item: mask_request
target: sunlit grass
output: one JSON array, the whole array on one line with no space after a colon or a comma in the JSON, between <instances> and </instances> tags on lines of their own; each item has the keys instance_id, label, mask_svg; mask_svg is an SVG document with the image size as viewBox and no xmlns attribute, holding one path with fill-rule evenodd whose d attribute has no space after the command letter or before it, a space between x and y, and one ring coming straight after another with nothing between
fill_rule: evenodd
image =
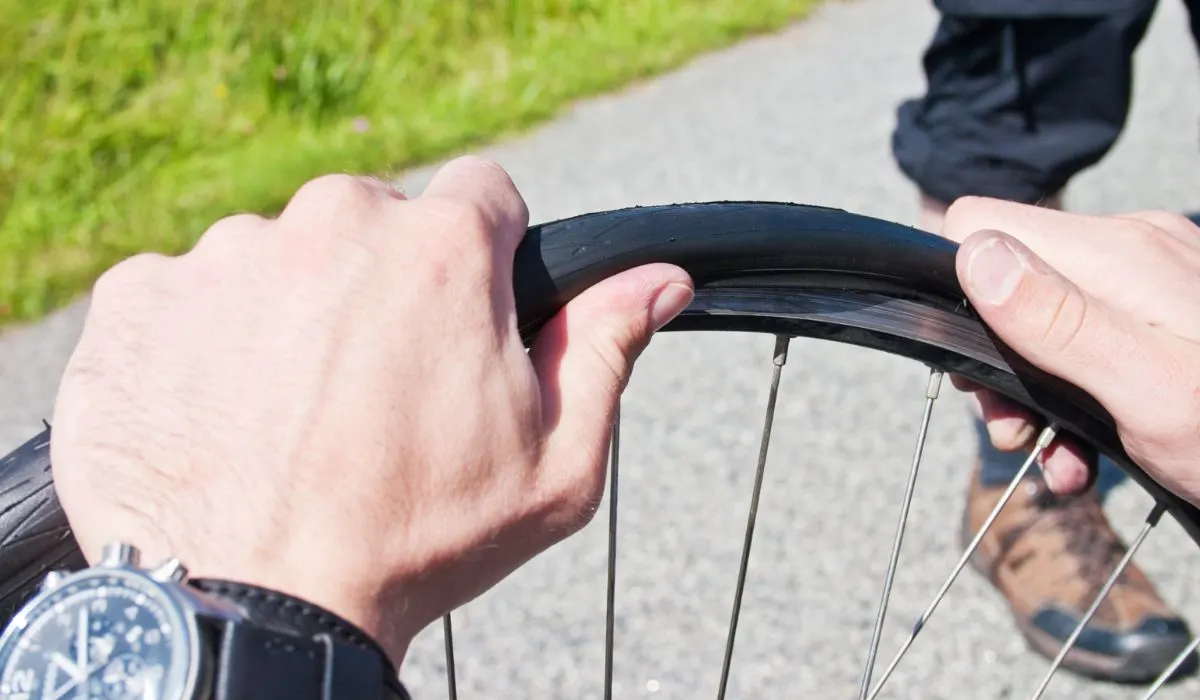
<instances>
[{"instance_id":1,"label":"sunlit grass","mask_svg":"<svg viewBox=\"0 0 1200 700\"><path fill-rule=\"evenodd\" d=\"M0 0L0 324L39 316L89 286L99 272L121 258L144 250L179 252L216 218L238 210L273 211L305 179L329 171L383 172L422 161L549 116L567 100L676 65L696 52L726 44L749 32L772 29L804 14L813 0Z\"/></svg>"}]
</instances>

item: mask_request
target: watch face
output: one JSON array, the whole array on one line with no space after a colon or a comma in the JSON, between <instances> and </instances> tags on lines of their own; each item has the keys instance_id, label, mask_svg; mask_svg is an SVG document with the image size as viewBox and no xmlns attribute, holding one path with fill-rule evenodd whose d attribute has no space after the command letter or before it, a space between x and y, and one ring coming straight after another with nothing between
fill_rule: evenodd
<instances>
[{"instance_id":1,"label":"watch face","mask_svg":"<svg viewBox=\"0 0 1200 700\"><path fill-rule=\"evenodd\" d=\"M42 595L14 624L0 649L0 697L9 700L185 700L189 691L195 648L194 627L188 626L176 600L156 583L137 574L100 570L66 578L62 585Z\"/></svg>"}]
</instances>

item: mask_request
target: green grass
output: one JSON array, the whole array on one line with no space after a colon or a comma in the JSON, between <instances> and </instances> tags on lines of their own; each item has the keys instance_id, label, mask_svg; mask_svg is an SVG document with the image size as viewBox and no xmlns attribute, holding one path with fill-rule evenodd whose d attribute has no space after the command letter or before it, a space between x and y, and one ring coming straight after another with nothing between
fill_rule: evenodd
<instances>
[{"instance_id":1,"label":"green grass","mask_svg":"<svg viewBox=\"0 0 1200 700\"><path fill-rule=\"evenodd\" d=\"M721 46L749 33L773 29L806 13L815 0L0 0L0 324L35 318L84 291L102 270L129 254L148 250L182 252L214 219L238 211L275 212L303 180L331 171L384 172L422 162L548 117L566 101L678 65L700 51Z\"/></svg>"}]
</instances>

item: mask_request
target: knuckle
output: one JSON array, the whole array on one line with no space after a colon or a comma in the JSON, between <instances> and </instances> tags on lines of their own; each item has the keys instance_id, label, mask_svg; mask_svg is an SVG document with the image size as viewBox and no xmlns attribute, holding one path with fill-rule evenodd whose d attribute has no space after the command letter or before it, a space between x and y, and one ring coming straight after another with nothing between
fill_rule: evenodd
<instances>
[{"instance_id":1,"label":"knuckle","mask_svg":"<svg viewBox=\"0 0 1200 700\"><path fill-rule=\"evenodd\" d=\"M627 380L632 363L631 359L636 353L643 341L631 325L615 319L607 319L599 322L590 335L592 350L600 363L610 371L613 384L622 388Z\"/></svg>"},{"instance_id":2,"label":"knuckle","mask_svg":"<svg viewBox=\"0 0 1200 700\"><path fill-rule=\"evenodd\" d=\"M455 161L454 165L466 168L467 167L486 172L492 175L499 175L508 180L509 175L501 165L493 160L482 156L471 154L459 157Z\"/></svg>"},{"instance_id":3,"label":"knuckle","mask_svg":"<svg viewBox=\"0 0 1200 700\"><path fill-rule=\"evenodd\" d=\"M1062 292L1057 302L1047 307L1041 340L1043 347L1054 352L1064 352L1073 346L1087 322L1088 306L1087 301L1077 289L1067 289Z\"/></svg>"},{"instance_id":4,"label":"knuckle","mask_svg":"<svg viewBox=\"0 0 1200 700\"><path fill-rule=\"evenodd\" d=\"M435 258L449 265L477 269L490 264L492 247L492 223L486 211L476 203L456 200L445 200L432 203L432 212L441 223L441 231L428 239Z\"/></svg>"},{"instance_id":5,"label":"knuckle","mask_svg":"<svg viewBox=\"0 0 1200 700\"><path fill-rule=\"evenodd\" d=\"M1145 245L1147 244L1156 245L1160 239L1164 236L1165 230L1150 219L1139 216L1126 219L1128 223L1125 228L1125 235L1139 244Z\"/></svg>"},{"instance_id":6,"label":"knuckle","mask_svg":"<svg viewBox=\"0 0 1200 700\"><path fill-rule=\"evenodd\" d=\"M1156 264L1172 267L1182 259L1187 259L1194 254L1194 246L1188 243L1185 235L1196 235L1196 231L1200 231L1187 218L1168 212L1151 212L1129 219L1125 232L1129 245L1137 249L1139 254L1157 259ZM1194 229L1192 234L1185 234L1188 228Z\"/></svg>"},{"instance_id":7,"label":"knuckle","mask_svg":"<svg viewBox=\"0 0 1200 700\"><path fill-rule=\"evenodd\" d=\"M958 198L950 204L947 210L947 215L948 219L952 215L962 216L971 214L982 208L986 208L993 201L985 197L973 195L969 195Z\"/></svg>"},{"instance_id":8,"label":"knuckle","mask_svg":"<svg viewBox=\"0 0 1200 700\"><path fill-rule=\"evenodd\" d=\"M269 221L260 215L246 213L226 217L218 220L205 231L200 240L219 238L243 239L246 235L254 233L268 225Z\"/></svg>"},{"instance_id":9,"label":"knuckle","mask_svg":"<svg viewBox=\"0 0 1200 700\"><path fill-rule=\"evenodd\" d=\"M934 231L960 243L981 228L981 222L991 221L994 217L996 208L999 202L989 198L977 196L964 196L952 202L946 211L943 221L943 231Z\"/></svg>"},{"instance_id":10,"label":"knuckle","mask_svg":"<svg viewBox=\"0 0 1200 700\"><path fill-rule=\"evenodd\" d=\"M122 303L131 295L140 296L157 283L162 268L169 260L164 256L153 253L142 253L123 260L99 275L92 288L92 304L94 308L98 304L102 307L110 302Z\"/></svg>"},{"instance_id":11,"label":"knuckle","mask_svg":"<svg viewBox=\"0 0 1200 700\"><path fill-rule=\"evenodd\" d=\"M1184 216L1175 212L1159 210L1150 210L1132 213L1124 217L1134 223L1139 236L1145 238L1159 238L1165 233L1195 236L1200 230L1191 220Z\"/></svg>"},{"instance_id":12,"label":"knuckle","mask_svg":"<svg viewBox=\"0 0 1200 700\"><path fill-rule=\"evenodd\" d=\"M210 249L217 250L236 250L246 246L248 242L255 240L260 231L267 226L269 222L261 216L250 214L240 214L218 220L202 234L193 248L193 251Z\"/></svg>"},{"instance_id":13,"label":"knuckle","mask_svg":"<svg viewBox=\"0 0 1200 700\"><path fill-rule=\"evenodd\" d=\"M947 210L947 214L953 212L959 216L970 216L990 212L999 206L1011 206L1011 203L984 196L968 195L959 198L950 204Z\"/></svg>"},{"instance_id":14,"label":"knuckle","mask_svg":"<svg viewBox=\"0 0 1200 700\"><path fill-rule=\"evenodd\" d=\"M335 211L340 215L374 208L379 203L373 192L357 177L345 174L331 174L318 177L307 182L299 188L293 197L288 209L300 208L306 211L318 210Z\"/></svg>"}]
</instances>

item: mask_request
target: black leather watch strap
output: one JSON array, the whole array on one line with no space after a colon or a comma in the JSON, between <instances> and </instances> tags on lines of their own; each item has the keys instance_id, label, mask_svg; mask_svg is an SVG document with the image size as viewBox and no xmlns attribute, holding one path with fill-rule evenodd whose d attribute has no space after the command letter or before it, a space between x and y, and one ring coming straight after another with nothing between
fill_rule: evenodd
<instances>
[{"instance_id":1,"label":"black leather watch strap","mask_svg":"<svg viewBox=\"0 0 1200 700\"><path fill-rule=\"evenodd\" d=\"M243 583L208 579L195 579L189 583L203 592L235 604L247 614L246 622L226 623L220 634L213 700L409 700L409 696L399 681L395 669L380 646L368 635L353 624L317 606L295 597Z\"/></svg>"},{"instance_id":2,"label":"black leather watch strap","mask_svg":"<svg viewBox=\"0 0 1200 700\"><path fill-rule=\"evenodd\" d=\"M233 623L224 625L217 659L213 700L392 700L399 697L382 683L381 661L372 653L362 648L337 642L326 634L313 640L282 633L251 623Z\"/></svg>"}]
</instances>

